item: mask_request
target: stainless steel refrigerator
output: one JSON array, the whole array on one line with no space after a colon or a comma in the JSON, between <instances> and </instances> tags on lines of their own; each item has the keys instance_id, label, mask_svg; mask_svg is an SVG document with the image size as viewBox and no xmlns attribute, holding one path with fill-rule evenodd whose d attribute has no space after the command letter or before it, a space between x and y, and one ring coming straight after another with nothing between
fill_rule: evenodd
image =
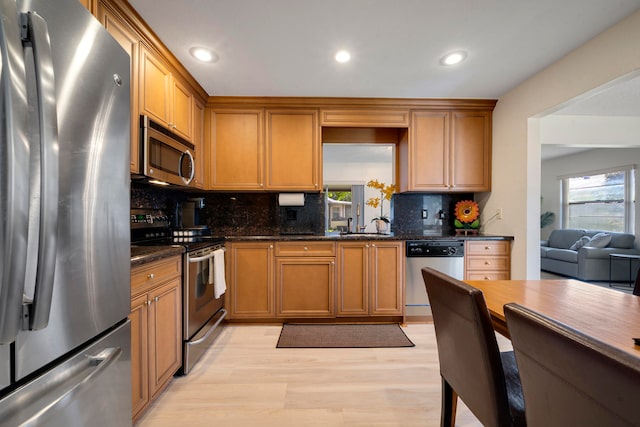
<instances>
[{"instance_id":1,"label":"stainless steel refrigerator","mask_svg":"<svg viewBox=\"0 0 640 427\"><path fill-rule=\"evenodd\" d=\"M33 425L58 426L123 426L131 424L130 322L126 319L130 308L129 176L130 58L77 0L0 0L0 403L0 426Z\"/></svg>"}]
</instances>

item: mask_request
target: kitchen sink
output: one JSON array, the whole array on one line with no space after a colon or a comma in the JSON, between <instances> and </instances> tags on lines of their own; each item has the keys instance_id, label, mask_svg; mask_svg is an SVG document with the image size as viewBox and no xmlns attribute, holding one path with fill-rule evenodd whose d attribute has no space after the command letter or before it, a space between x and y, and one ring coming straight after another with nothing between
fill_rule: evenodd
<instances>
[{"instance_id":1,"label":"kitchen sink","mask_svg":"<svg viewBox=\"0 0 640 427\"><path fill-rule=\"evenodd\" d=\"M362 232L355 232L351 233L341 233L339 237L344 238L355 237L353 238L362 237L374 237L378 238L391 237L391 235L389 234L372 233Z\"/></svg>"}]
</instances>

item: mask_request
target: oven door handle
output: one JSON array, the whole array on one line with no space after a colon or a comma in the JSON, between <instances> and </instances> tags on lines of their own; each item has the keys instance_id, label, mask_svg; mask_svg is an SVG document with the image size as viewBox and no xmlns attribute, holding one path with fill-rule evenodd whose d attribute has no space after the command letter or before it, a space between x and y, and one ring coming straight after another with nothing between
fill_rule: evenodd
<instances>
[{"instance_id":1,"label":"oven door handle","mask_svg":"<svg viewBox=\"0 0 640 427\"><path fill-rule=\"evenodd\" d=\"M208 254L200 257L188 257L189 264L190 263L195 263L205 261L210 259L214 257L214 251L213 251Z\"/></svg>"}]
</instances>

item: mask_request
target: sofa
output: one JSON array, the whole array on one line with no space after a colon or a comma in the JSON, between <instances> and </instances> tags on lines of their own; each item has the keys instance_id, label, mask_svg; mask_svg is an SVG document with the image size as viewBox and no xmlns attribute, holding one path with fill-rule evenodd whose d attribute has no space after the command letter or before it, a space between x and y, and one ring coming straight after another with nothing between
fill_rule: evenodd
<instances>
[{"instance_id":1,"label":"sofa","mask_svg":"<svg viewBox=\"0 0 640 427\"><path fill-rule=\"evenodd\" d=\"M548 240L541 240L541 270L586 281L609 281L610 258L608 254L629 254L640 255L640 249L635 247L635 238L633 234L581 229L556 229L551 232ZM614 259L611 265L611 281L634 281L638 264L640 260ZM634 262L631 274L629 262Z\"/></svg>"}]
</instances>

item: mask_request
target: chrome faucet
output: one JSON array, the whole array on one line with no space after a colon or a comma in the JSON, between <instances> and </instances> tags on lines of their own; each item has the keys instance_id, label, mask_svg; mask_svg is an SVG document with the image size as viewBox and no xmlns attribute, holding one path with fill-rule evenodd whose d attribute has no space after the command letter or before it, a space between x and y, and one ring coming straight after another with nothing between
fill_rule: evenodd
<instances>
[{"instance_id":1,"label":"chrome faucet","mask_svg":"<svg viewBox=\"0 0 640 427\"><path fill-rule=\"evenodd\" d=\"M356 231L359 231L360 223L359 219L360 217L360 203L357 204L357 209L356 214L357 212L356 219Z\"/></svg>"}]
</instances>

